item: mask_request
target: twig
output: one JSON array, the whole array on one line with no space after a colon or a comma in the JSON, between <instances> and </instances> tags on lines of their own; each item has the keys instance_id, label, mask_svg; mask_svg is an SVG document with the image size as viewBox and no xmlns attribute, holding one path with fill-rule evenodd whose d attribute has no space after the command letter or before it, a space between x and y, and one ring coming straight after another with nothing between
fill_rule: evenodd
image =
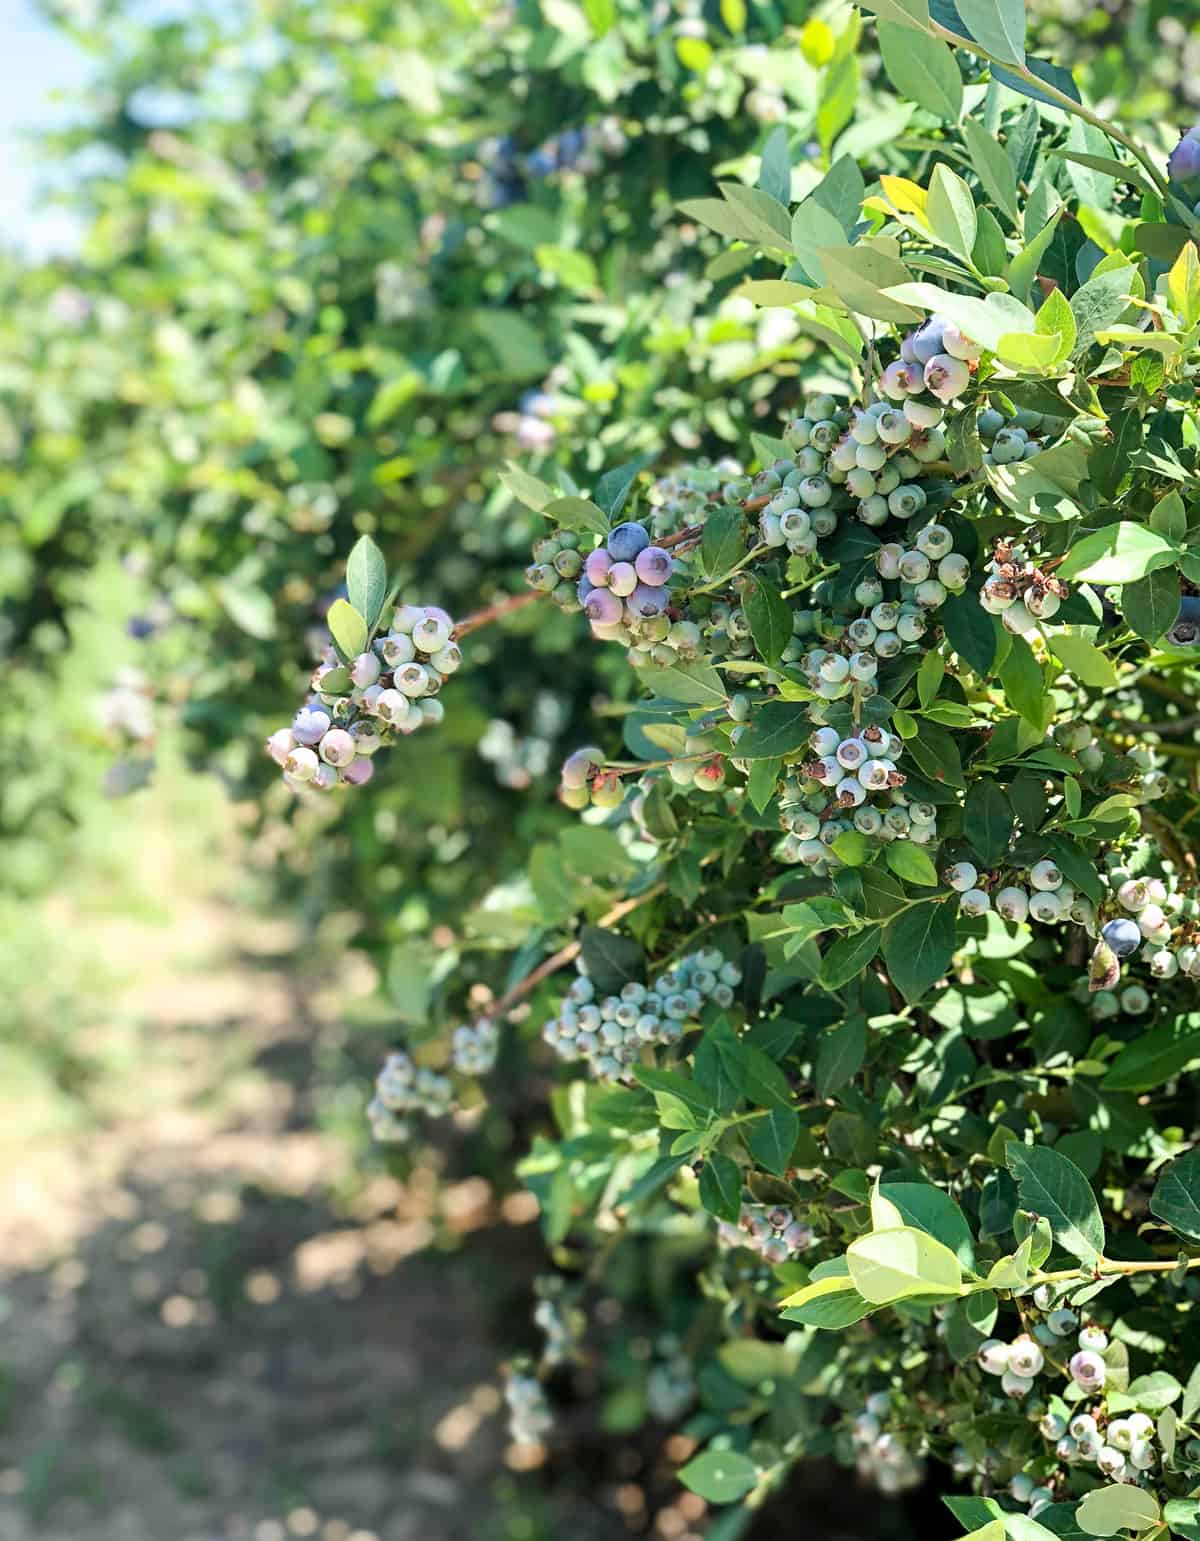
<instances>
[{"instance_id":1,"label":"twig","mask_svg":"<svg viewBox=\"0 0 1200 1541\"><path fill-rule=\"evenodd\" d=\"M503 1014L533 991L539 983L574 960L581 951L581 941L575 940L552 954L509 990L476 1015L480 1017L493 1018ZM661 881L639 896L619 902L603 915L597 923L601 927L611 926L639 907L666 891L667 884Z\"/></svg>"},{"instance_id":2,"label":"twig","mask_svg":"<svg viewBox=\"0 0 1200 1541\"><path fill-rule=\"evenodd\" d=\"M522 593L508 596L469 616L455 625L452 635L456 641L477 630L507 615L548 596L542 590L529 590Z\"/></svg>"}]
</instances>

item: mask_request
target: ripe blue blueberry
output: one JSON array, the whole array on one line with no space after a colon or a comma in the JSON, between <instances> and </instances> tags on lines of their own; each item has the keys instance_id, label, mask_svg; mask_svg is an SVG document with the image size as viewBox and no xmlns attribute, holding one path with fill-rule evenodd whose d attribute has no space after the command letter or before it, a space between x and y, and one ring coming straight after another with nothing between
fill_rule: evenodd
<instances>
[{"instance_id":1,"label":"ripe blue blueberry","mask_svg":"<svg viewBox=\"0 0 1200 1541\"><path fill-rule=\"evenodd\" d=\"M607 549L614 562L635 562L639 554L650 545L650 536L643 525L630 520L617 526L608 534Z\"/></svg>"},{"instance_id":2,"label":"ripe blue blueberry","mask_svg":"<svg viewBox=\"0 0 1200 1541\"><path fill-rule=\"evenodd\" d=\"M1140 929L1135 921L1123 917L1110 920L1102 929L1101 936L1118 958L1128 957L1136 951L1142 940Z\"/></svg>"}]
</instances>

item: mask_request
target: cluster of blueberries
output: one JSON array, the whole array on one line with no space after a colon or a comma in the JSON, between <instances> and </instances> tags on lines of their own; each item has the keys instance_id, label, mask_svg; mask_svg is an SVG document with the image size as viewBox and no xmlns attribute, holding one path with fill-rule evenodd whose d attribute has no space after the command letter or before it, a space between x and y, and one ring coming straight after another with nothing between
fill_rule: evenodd
<instances>
[{"instance_id":1,"label":"cluster of blueberries","mask_svg":"<svg viewBox=\"0 0 1200 1541\"><path fill-rule=\"evenodd\" d=\"M1136 1483L1157 1464L1154 1421L1144 1413L1133 1412L1124 1417L1110 1417L1102 1400L1081 1407L1082 1397L1102 1397L1109 1372L1104 1355L1110 1341L1104 1329L1094 1323L1081 1326L1077 1313L1065 1306L1054 1310L1051 1286L1041 1285L1033 1297L1045 1318L1010 1342L994 1338L986 1340L977 1351L977 1365L986 1375L998 1378L1003 1396L1018 1401L1031 1398L1039 1432L1052 1446L1056 1457L1066 1466L1093 1465L1109 1481ZM1044 1459L1036 1460L1037 1475L1021 1469L1012 1476L1007 1491L1016 1502L1028 1505L1031 1517L1055 1501L1052 1475L1047 1481ZM1038 1377L1067 1353L1068 1399L1036 1396ZM970 1452L961 1447L954 1452L953 1466L961 1475L976 1471L977 1464Z\"/></svg>"},{"instance_id":2,"label":"cluster of blueberries","mask_svg":"<svg viewBox=\"0 0 1200 1541\"><path fill-rule=\"evenodd\" d=\"M847 738L831 727L816 728L809 741L813 756L784 780L781 801L781 822L787 833L777 852L781 860L809 867L815 876L823 876L842 865L832 847L840 835L850 830L885 841L908 839L920 845L937 840L936 807L903 793L905 778L896 765L903 746L900 739L882 728L870 726Z\"/></svg>"},{"instance_id":3,"label":"cluster of blueberries","mask_svg":"<svg viewBox=\"0 0 1200 1541\"><path fill-rule=\"evenodd\" d=\"M620 993L599 999L582 959L576 961L577 975L561 1004L558 1015L544 1024L542 1037L563 1059L586 1061L592 1074L601 1079L631 1081L634 1068L654 1046L678 1041L685 1032L699 1027L697 1017L708 1001L724 1009L732 1005L741 979L741 970L715 947L685 956L649 985L633 980L622 986Z\"/></svg>"},{"instance_id":4,"label":"cluster of blueberries","mask_svg":"<svg viewBox=\"0 0 1200 1541\"><path fill-rule=\"evenodd\" d=\"M382 1143L399 1143L411 1138L413 1127L407 1115L421 1113L434 1117L446 1116L453 1104L453 1087L448 1077L425 1067L418 1067L407 1052L397 1051L388 1056L376 1080L374 1097L366 1110L374 1138Z\"/></svg>"},{"instance_id":5,"label":"cluster of blueberries","mask_svg":"<svg viewBox=\"0 0 1200 1541\"><path fill-rule=\"evenodd\" d=\"M383 1143L401 1143L411 1138L413 1127L407 1115L422 1114L435 1118L445 1116L454 1106L454 1087L449 1077L429 1068L417 1066L407 1052L396 1051L388 1055L375 1083L375 1094L366 1111L374 1138ZM454 1070L463 1075L478 1076L488 1074L494 1067L500 1044L499 1024L489 1018L480 1018L471 1023L457 1026L451 1036L451 1062Z\"/></svg>"},{"instance_id":6,"label":"cluster of blueberries","mask_svg":"<svg viewBox=\"0 0 1200 1541\"><path fill-rule=\"evenodd\" d=\"M540 1380L535 1375L525 1372L514 1372L509 1375L505 1390L505 1399L508 1411L508 1435L514 1444L523 1445L542 1444L554 1426L554 1415Z\"/></svg>"},{"instance_id":7,"label":"cluster of blueberries","mask_svg":"<svg viewBox=\"0 0 1200 1541\"><path fill-rule=\"evenodd\" d=\"M395 609L390 630L344 668L330 645L313 676L313 695L298 711L290 727L277 730L267 739L266 751L282 768L284 782L296 790L306 787L324 791L339 785L363 785L372 778L374 753L396 738L443 719L444 709L437 696L446 680L461 667L462 655L453 638L454 623L444 609L401 605Z\"/></svg>"},{"instance_id":8,"label":"cluster of blueberries","mask_svg":"<svg viewBox=\"0 0 1200 1541\"><path fill-rule=\"evenodd\" d=\"M796 1218L792 1210L779 1206L773 1207L743 1202L737 1223L719 1221L717 1230L718 1240L726 1248L743 1248L754 1252L768 1264L777 1265L810 1248L814 1240L814 1233L810 1226Z\"/></svg>"},{"instance_id":9,"label":"cluster of blueberries","mask_svg":"<svg viewBox=\"0 0 1200 1541\"><path fill-rule=\"evenodd\" d=\"M594 746L586 746L569 754L561 767L558 797L566 807L579 811L589 806L608 809L620 806L624 795L619 775L615 770L604 771L605 758L604 751Z\"/></svg>"},{"instance_id":10,"label":"cluster of blueberries","mask_svg":"<svg viewBox=\"0 0 1200 1541\"><path fill-rule=\"evenodd\" d=\"M482 141L476 155L486 174L479 184L479 201L486 209L500 209L525 200L530 182L569 172L589 176L600 170L605 157L615 157L625 152L629 140L616 117L606 116L594 124L564 129L529 151L522 151L511 134Z\"/></svg>"},{"instance_id":11,"label":"cluster of blueberries","mask_svg":"<svg viewBox=\"0 0 1200 1541\"><path fill-rule=\"evenodd\" d=\"M924 1478L924 1465L906 1441L902 1432L885 1428L885 1423L893 1411L890 1393L882 1391L869 1394L861 1411L851 1420L850 1435L856 1468L861 1478L887 1496L893 1496L920 1486Z\"/></svg>"},{"instance_id":12,"label":"cluster of blueberries","mask_svg":"<svg viewBox=\"0 0 1200 1541\"><path fill-rule=\"evenodd\" d=\"M997 539L994 555L986 568L989 574L980 591L980 604L988 613L999 615L1006 630L1017 635L1028 634L1042 621L1048 621L1054 617L1068 593L1067 585L1037 567L1025 547Z\"/></svg>"},{"instance_id":13,"label":"cluster of blueberries","mask_svg":"<svg viewBox=\"0 0 1200 1541\"><path fill-rule=\"evenodd\" d=\"M970 861L955 862L943 871L943 881L960 895L959 910L973 917L993 910L1007 921L1035 920L1043 924L1074 923L1083 927L1112 958L1109 978L1078 981L1077 992L1089 1001L1092 1015L1099 1021L1122 1013L1139 1016L1151 1009L1152 994L1139 983L1128 984L1118 994L1112 989L1120 975L1120 964L1146 947L1144 961L1153 980L1169 981L1179 975L1200 979L1200 907L1159 876L1135 876L1127 862L1143 865L1149 854L1144 845L1125 855L1112 851L1106 856L1104 877L1110 897L1099 909L1069 883L1055 861L1047 857L1032 864L1021 881L1007 881L997 888L994 874L984 879ZM1082 743L1092 732L1084 724L1067 724L1059 742ZM1100 915L1113 908L1123 911L1100 923ZM1147 751L1142 760L1153 763Z\"/></svg>"}]
</instances>

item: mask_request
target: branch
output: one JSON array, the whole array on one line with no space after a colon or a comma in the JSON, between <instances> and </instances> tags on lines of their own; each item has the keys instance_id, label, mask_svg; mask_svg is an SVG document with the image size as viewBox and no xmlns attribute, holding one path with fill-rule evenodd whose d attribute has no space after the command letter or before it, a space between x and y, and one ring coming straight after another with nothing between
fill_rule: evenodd
<instances>
[{"instance_id":1,"label":"branch","mask_svg":"<svg viewBox=\"0 0 1200 1541\"><path fill-rule=\"evenodd\" d=\"M479 611L472 614L456 624L452 634L453 640L457 641L477 630L495 621L532 603L547 597L544 591L536 590L529 590L522 593L508 596Z\"/></svg>"}]
</instances>

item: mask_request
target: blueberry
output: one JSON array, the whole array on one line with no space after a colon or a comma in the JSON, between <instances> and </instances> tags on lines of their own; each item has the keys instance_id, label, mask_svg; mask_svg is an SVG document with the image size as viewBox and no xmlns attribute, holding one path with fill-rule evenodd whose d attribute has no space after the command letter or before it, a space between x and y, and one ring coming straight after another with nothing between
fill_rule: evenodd
<instances>
[{"instance_id":1,"label":"blueberry","mask_svg":"<svg viewBox=\"0 0 1200 1541\"><path fill-rule=\"evenodd\" d=\"M1180 140L1168 160L1168 176L1172 182L1186 182L1200 177L1200 138L1196 137L1196 131L1194 127Z\"/></svg>"},{"instance_id":2,"label":"blueberry","mask_svg":"<svg viewBox=\"0 0 1200 1541\"><path fill-rule=\"evenodd\" d=\"M1103 928L1101 934L1103 939L1118 958L1128 957L1136 951L1142 940L1140 929L1135 921L1125 918L1117 918L1108 922Z\"/></svg>"},{"instance_id":3,"label":"blueberry","mask_svg":"<svg viewBox=\"0 0 1200 1541\"><path fill-rule=\"evenodd\" d=\"M641 552L650 545L650 536L642 524L632 521L628 521L617 526L610 532L607 541L607 549L614 562L634 563Z\"/></svg>"}]
</instances>

